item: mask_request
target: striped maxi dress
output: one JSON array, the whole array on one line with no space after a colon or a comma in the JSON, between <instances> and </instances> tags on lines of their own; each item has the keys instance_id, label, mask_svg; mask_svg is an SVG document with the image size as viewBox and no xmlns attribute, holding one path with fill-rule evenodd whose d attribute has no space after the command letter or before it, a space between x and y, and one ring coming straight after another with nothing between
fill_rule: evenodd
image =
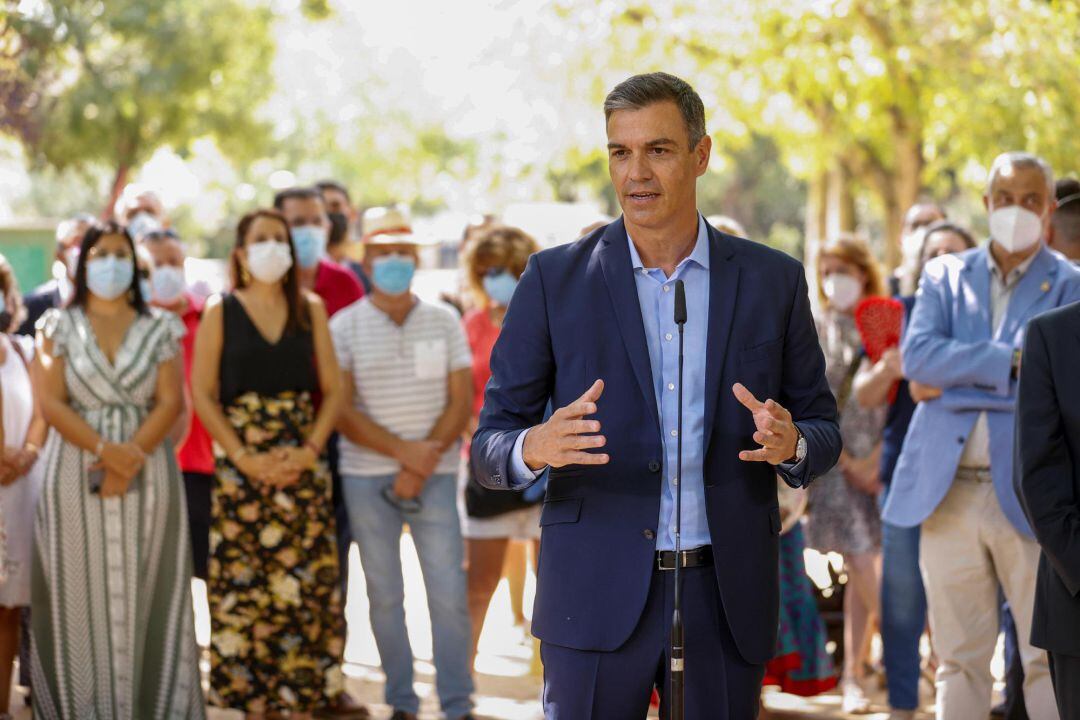
<instances>
[{"instance_id":1,"label":"striped maxi dress","mask_svg":"<svg viewBox=\"0 0 1080 720\"><path fill-rule=\"evenodd\" d=\"M32 671L34 718L144 720L205 718L191 605L191 554L183 484L170 442L163 443L150 456L125 497L103 499L88 490L88 468L96 458L64 440L54 428L45 447L46 479L37 511L32 569ZM107 441L129 441L148 413L154 399L158 364L176 356L184 327L173 315L159 312L135 317L111 365L98 345L89 322L81 308L48 311L37 326L54 344L54 354L65 359L65 379L71 406Z\"/></svg>"}]
</instances>

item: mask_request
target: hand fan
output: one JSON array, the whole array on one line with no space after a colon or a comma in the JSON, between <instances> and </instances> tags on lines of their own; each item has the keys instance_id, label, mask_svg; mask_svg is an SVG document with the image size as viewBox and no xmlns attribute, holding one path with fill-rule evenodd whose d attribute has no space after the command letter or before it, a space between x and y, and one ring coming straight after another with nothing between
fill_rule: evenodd
<instances>
[{"instance_id":1,"label":"hand fan","mask_svg":"<svg viewBox=\"0 0 1080 720\"><path fill-rule=\"evenodd\" d=\"M856 307L854 317L867 356L871 362L877 362L888 348L899 347L904 317L904 306L899 300L881 297L872 297L862 300ZM896 383L891 390L889 400L891 404L895 400L900 383Z\"/></svg>"}]
</instances>

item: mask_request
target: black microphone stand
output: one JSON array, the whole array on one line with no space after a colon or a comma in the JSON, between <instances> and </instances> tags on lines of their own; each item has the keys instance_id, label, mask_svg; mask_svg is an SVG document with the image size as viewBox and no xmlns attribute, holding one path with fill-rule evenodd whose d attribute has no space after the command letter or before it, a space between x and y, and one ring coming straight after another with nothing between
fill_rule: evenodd
<instances>
[{"instance_id":1,"label":"black microphone stand","mask_svg":"<svg viewBox=\"0 0 1080 720\"><path fill-rule=\"evenodd\" d=\"M682 280L677 280L675 289L674 321L677 325L679 335L678 380L676 488L675 559L674 580L674 607L671 631L670 658L671 691L670 720L684 720L685 683L684 630L681 612L682 591L681 580L681 536L683 401L684 327L687 320L687 314L684 284Z\"/></svg>"}]
</instances>

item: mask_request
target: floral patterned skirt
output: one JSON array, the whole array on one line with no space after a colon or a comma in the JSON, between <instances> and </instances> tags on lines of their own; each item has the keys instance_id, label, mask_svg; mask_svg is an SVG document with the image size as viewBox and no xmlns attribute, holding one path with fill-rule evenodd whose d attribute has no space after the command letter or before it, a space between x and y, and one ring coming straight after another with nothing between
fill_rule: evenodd
<instances>
[{"instance_id":1,"label":"floral patterned skirt","mask_svg":"<svg viewBox=\"0 0 1080 720\"><path fill-rule=\"evenodd\" d=\"M301 476L297 484L280 490L269 489L244 477L227 459L218 457L213 491L208 588L212 626L210 700L214 705L256 713L286 710L307 711L329 705L344 688L341 667L345 633L341 602L330 472L324 460ZM283 393L272 397L249 393L239 397L224 410L235 430L251 451L260 452L283 446L301 446L314 419L314 406L308 393Z\"/></svg>"}]
</instances>

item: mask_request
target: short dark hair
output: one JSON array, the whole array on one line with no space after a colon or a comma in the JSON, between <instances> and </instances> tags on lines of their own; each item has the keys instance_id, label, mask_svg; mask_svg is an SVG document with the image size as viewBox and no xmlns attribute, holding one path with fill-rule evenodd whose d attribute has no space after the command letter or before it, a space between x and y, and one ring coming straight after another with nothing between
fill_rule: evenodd
<instances>
[{"instance_id":1,"label":"short dark hair","mask_svg":"<svg viewBox=\"0 0 1080 720\"><path fill-rule=\"evenodd\" d=\"M75 287L70 306L85 308L89 293L87 281L87 264L90 252L103 237L110 235L120 235L126 240L130 250L133 270L131 283L126 294L128 304L140 314L149 314L149 310L139 286L140 277L134 242L125 226L111 220L106 222L94 222L85 233L82 239L74 280Z\"/></svg>"},{"instance_id":2,"label":"short dark hair","mask_svg":"<svg viewBox=\"0 0 1080 720\"><path fill-rule=\"evenodd\" d=\"M639 109L659 102L668 101L674 102L678 107L686 125L691 149L695 148L706 134L704 106L699 94L685 81L663 71L632 76L618 84L608 94L604 102L605 121L610 120L611 115L618 110Z\"/></svg>"},{"instance_id":3,"label":"short dark hair","mask_svg":"<svg viewBox=\"0 0 1080 720\"><path fill-rule=\"evenodd\" d=\"M351 203L351 198L348 190L345 185L338 181L331 179L327 179L315 183L315 188L317 188L321 194L328 190L333 190L341 193L345 197L346 201Z\"/></svg>"},{"instance_id":4,"label":"short dark hair","mask_svg":"<svg viewBox=\"0 0 1080 720\"><path fill-rule=\"evenodd\" d=\"M1080 194L1080 180L1073 177L1065 177L1057 180L1055 184L1055 198L1059 201L1067 197Z\"/></svg>"},{"instance_id":5,"label":"short dark hair","mask_svg":"<svg viewBox=\"0 0 1080 720\"><path fill-rule=\"evenodd\" d=\"M290 199L315 199L322 202L322 195L318 188L306 186L290 187L275 194L273 204L275 209L281 211L286 201Z\"/></svg>"}]
</instances>

